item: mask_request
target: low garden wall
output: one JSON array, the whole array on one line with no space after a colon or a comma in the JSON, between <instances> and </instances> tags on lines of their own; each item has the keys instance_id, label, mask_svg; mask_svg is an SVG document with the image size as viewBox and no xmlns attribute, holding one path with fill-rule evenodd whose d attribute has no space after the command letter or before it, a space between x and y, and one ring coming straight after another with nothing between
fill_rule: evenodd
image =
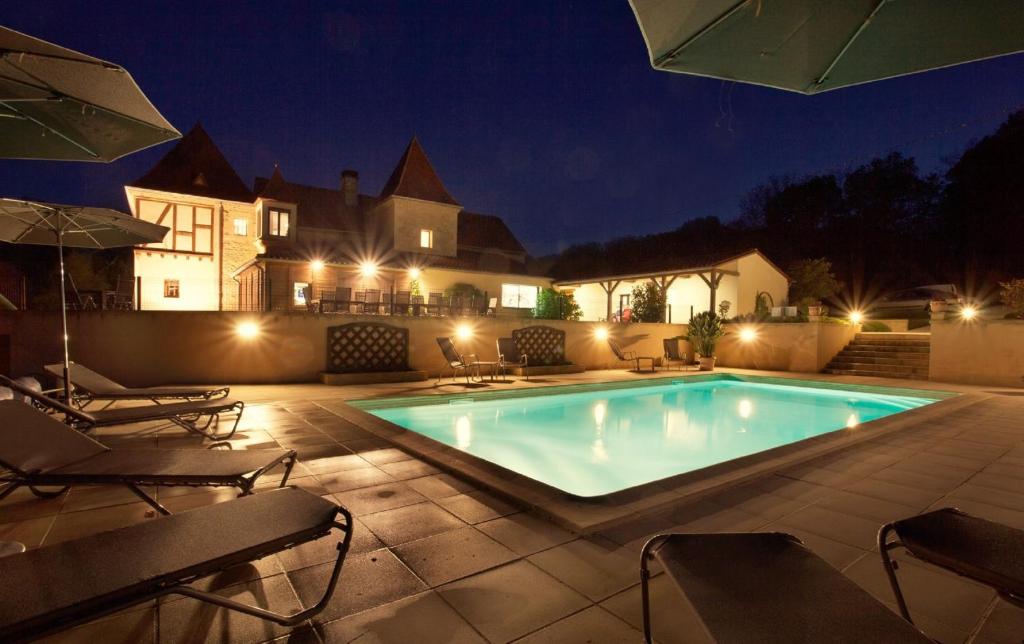
<instances>
[{"instance_id":1,"label":"low garden wall","mask_svg":"<svg viewBox=\"0 0 1024 644\"><path fill-rule=\"evenodd\" d=\"M857 328L853 325L830 322L808 322L804 323L761 323L750 327L756 330L755 338L747 340L741 339L740 331L748 325L736 324L726 325L726 334L719 343L717 350L717 364L728 367L813 373L820 372L831 359L854 338Z\"/></svg>"},{"instance_id":2,"label":"low garden wall","mask_svg":"<svg viewBox=\"0 0 1024 644\"><path fill-rule=\"evenodd\" d=\"M326 327L368 318L357 316L315 315L301 313L170 312L166 311L114 312L69 312L71 358L129 386L184 383L258 383L315 382L326 364ZM455 341L461 352L477 354L480 360L496 360L495 339L527 325L544 324L565 330L567 360L591 369L619 367L606 342L597 340L595 330L604 326L628 350L634 350L643 355L662 356L662 339L685 334L685 324L646 324L608 325L596 322L573 322L507 318L394 318L371 316L373 320L408 327L410 367L435 375L446 365L434 338L455 335L460 323L472 328L472 337ZM11 334L10 373L17 375L40 373L44 364L61 361L59 316L55 312L0 313L0 328ZM239 324L253 321L260 330L254 338L244 339L237 331Z\"/></svg>"},{"instance_id":3,"label":"low garden wall","mask_svg":"<svg viewBox=\"0 0 1024 644\"><path fill-rule=\"evenodd\" d=\"M1024 385L1024 320L947 320L937 321L933 320L931 326L931 343L929 372L930 380L961 383L1020 387Z\"/></svg>"}]
</instances>

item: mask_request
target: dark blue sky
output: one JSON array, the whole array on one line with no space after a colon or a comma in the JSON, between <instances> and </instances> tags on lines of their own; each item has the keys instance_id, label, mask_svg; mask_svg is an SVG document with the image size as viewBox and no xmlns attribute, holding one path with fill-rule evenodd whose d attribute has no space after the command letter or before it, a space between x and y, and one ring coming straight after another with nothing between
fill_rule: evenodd
<instances>
[{"instance_id":1,"label":"dark blue sky","mask_svg":"<svg viewBox=\"0 0 1024 644\"><path fill-rule=\"evenodd\" d=\"M243 2L67 1L37 0L0 6L0 24L124 65L163 114L183 132L200 119L247 184L279 163L288 180L334 187L343 168L358 169L364 193L379 191L412 134L417 134L452 194L468 209L503 216L531 252L539 255L578 242L674 228L688 218L709 215L732 218L745 192L770 177L846 168L895 149L916 157L924 170L939 171L972 140L991 131L1016 107L1024 105L1024 56L1019 55L847 89L814 97L653 71L627 0L503 2L396 2ZM166 144L107 165L0 160L0 194L8 196L125 207L122 185L141 175L173 144Z\"/></svg>"}]
</instances>

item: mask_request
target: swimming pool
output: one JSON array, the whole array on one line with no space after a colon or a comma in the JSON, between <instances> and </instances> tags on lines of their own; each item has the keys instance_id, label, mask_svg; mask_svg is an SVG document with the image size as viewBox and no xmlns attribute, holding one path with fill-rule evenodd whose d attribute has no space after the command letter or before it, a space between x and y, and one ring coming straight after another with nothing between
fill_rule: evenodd
<instances>
[{"instance_id":1,"label":"swimming pool","mask_svg":"<svg viewBox=\"0 0 1024 644\"><path fill-rule=\"evenodd\" d=\"M784 384L723 375L658 382L642 386L609 383L601 388L559 392L559 387L498 395L419 398L398 403L385 400L357 401L352 404L379 418L581 498L601 496L847 428L937 402L942 394L873 388L823 388L820 383L806 381Z\"/></svg>"}]
</instances>

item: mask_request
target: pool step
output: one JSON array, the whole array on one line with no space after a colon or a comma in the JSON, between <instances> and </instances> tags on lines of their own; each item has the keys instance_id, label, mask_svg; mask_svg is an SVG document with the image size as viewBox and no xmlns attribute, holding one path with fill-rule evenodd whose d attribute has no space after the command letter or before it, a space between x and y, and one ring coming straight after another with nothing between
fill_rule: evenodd
<instances>
[{"instance_id":1,"label":"pool step","mask_svg":"<svg viewBox=\"0 0 1024 644\"><path fill-rule=\"evenodd\" d=\"M858 333L852 342L833 358L823 371L830 374L912 379L927 379L929 374L930 339L928 334L916 333Z\"/></svg>"}]
</instances>

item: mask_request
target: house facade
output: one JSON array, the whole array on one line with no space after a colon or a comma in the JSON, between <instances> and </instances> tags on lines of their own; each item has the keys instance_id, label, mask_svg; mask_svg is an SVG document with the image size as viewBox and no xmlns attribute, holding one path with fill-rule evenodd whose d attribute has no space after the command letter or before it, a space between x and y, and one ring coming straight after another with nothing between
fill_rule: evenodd
<instances>
[{"instance_id":1,"label":"house facade","mask_svg":"<svg viewBox=\"0 0 1024 644\"><path fill-rule=\"evenodd\" d=\"M462 284L475 289L474 304L509 314L524 314L535 305L537 288L551 285L551 280L528 272L526 250L500 217L469 212L448 192L415 137L409 144L382 190L374 195L361 193L357 171L343 170L335 187L312 186L287 180L276 166L269 178L258 178L250 190L201 126L194 127L151 171L125 188L132 215L172 228L163 242L139 247L133 251L143 310L307 310L307 299L326 299L346 288L348 293L418 294L425 299Z\"/></svg>"}]
</instances>

